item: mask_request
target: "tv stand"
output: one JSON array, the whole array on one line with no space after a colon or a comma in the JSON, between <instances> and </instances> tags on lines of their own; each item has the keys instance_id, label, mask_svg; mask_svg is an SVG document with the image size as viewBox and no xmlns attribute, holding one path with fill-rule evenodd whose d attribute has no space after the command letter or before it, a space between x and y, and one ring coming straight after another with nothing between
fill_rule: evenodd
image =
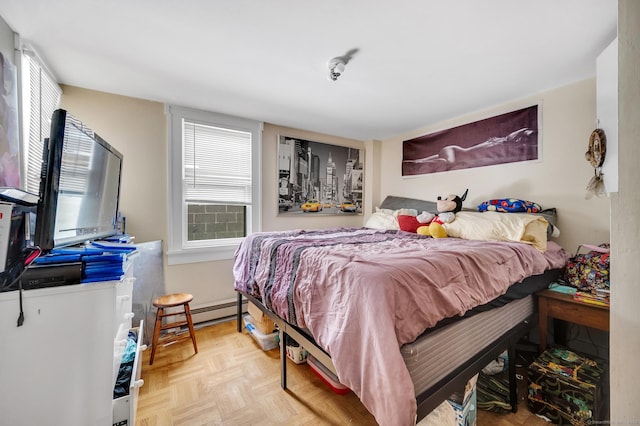
<instances>
[{"instance_id":1,"label":"tv stand","mask_svg":"<svg viewBox=\"0 0 640 426\"><path fill-rule=\"evenodd\" d=\"M137 377L132 377L131 383L134 388L124 401L113 400L114 386L128 332L131 328L132 317L133 265L130 261L123 280L59 286L22 291L24 322L20 328L16 326L19 310L19 291L0 292L0 334L3 340L0 352L0 381L3 389L0 401L0 423L10 425L41 425L45 424L86 425L111 425L118 420L124 404L129 426L135 421L129 413L135 412L136 390L142 383L139 378L142 343L142 322L138 331L138 348L136 355Z\"/></svg>"}]
</instances>

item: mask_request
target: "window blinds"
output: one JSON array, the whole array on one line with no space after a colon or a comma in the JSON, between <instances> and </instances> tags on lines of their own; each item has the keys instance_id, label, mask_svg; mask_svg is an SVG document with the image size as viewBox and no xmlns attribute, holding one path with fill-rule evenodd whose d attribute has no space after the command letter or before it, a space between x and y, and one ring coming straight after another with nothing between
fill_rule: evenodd
<instances>
[{"instance_id":1,"label":"window blinds","mask_svg":"<svg viewBox=\"0 0 640 426\"><path fill-rule=\"evenodd\" d=\"M25 122L27 127L24 132L25 138L24 148L25 152L24 158L25 178L25 187L27 191L35 194L39 194L40 172L41 168L44 138L49 137L50 129L50 121L54 110L58 107L62 90L51 76L41 65L38 60L25 50L22 55L23 84L25 107L24 112Z\"/></svg>"},{"instance_id":2,"label":"window blinds","mask_svg":"<svg viewBox=\"0 0 640 426\"><path fill-rule=\"evenodd\" d=\"M251 133L212 126L183 120L183 194L185 203L231 204L240 205L251 205L252 194L251 181Z\"/></svg>"}]
</instances>

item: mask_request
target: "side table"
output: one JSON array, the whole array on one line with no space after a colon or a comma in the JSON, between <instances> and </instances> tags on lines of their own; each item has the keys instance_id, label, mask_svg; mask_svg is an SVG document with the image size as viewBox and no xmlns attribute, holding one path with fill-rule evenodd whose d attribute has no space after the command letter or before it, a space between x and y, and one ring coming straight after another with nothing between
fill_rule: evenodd
<instances>
[{"instance_id":1,"label":"side table","mask_svg":"<svg viewBox=\"0 0 640 426\"><path fill-rule=\"evenodd\" d=\"M574 300L572 295L553 291L547 289L536 293L538 300L540 351L546 350L547 342L547 324L548 318L554 318L586 326L605 331L609 331L609 307L592 304Z\"/></svg>"}]
</instances>

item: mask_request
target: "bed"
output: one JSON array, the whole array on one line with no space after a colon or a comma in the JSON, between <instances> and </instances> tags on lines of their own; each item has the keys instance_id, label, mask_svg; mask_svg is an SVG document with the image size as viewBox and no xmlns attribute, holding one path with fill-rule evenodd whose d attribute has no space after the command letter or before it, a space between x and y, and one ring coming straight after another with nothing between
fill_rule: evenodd
<instances>
[{"instance_id":1,"label":"bed","mask_svg":"<svg viewBox=\"0 0 640 426\"><path fill-rule=\"evenodd\" d=\"M282 341L289 335L336 374L342 383L352 390L381 425L410 425L425 416L505 349L513 353L516 341L534 324L535 309L532 294L554 280L569 256L560 246L547 239L548 220L540 216L521 215L517 220L522 222L514 241L504 237L503 225L493 241L463 237L437 239L398 229L346 228L255 233L245 238L237 252L234 267L235 288L238 293L238 320L243 295L270 316L279 327ZM419 211L435 211L431 202L389 196L376 213ZM286 354L281 350L281 384L286 389ZM515 380L512 380L511 401L515 409ZM466 223L456 217L457 228ZM530 228L536 231L534 238L526 232ZM510 366L510 375L515 377L515 367ZM509 215L503 214L495 220L501 221Z\"/></svg>"}]
</instances>

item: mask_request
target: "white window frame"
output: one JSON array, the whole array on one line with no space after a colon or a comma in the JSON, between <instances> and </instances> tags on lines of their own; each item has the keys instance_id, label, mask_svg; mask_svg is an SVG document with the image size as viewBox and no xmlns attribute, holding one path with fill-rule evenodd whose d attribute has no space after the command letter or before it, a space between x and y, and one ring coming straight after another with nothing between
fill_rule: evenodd
<instances>
[{"instance_id":1,"label":"white window frame","mask_svg":"<svg viewBox=\"0 0 640 426\"><path fill-rule=\"evenodd\" d=\"M214 240L207 240L201 243L187 242L186 211L187 207L183 195L183 151L182 128L183 120L190 121L212 126L240 131L250 132L252 141L251 154L252 186L252 197L251 206L247 208L246 222L246 231L247 235L261 230L262 173L261 166L261 142L263 126L262 122L185 107L172 105L165 105L165 111L167 118L169 143L168 148L169 191L168 198L168 265L232 259L242 238L233 238Z\"/></svg>"}]
</instances>

